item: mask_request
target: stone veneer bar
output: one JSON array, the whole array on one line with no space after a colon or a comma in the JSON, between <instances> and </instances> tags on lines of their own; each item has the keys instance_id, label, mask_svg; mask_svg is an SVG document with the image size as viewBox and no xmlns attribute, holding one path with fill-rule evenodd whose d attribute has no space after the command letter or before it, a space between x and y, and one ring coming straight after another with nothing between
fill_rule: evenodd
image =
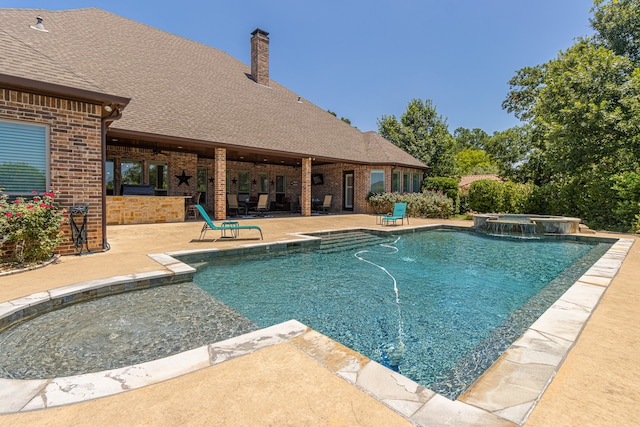
<instances>
[{"instance_id":1,"label":"stone veneer bar","mask_svg":"<svg viewBox=\"0 0 640 427\"><path fill-rule=\"evenodd\" d=\"M62 378L35 380L0 379L0 414L42 409L89 400L156 383L252 353L261 348L276 345L291 345L348 382L375 398L417 425L470 425L501 426L522 425L539 400L577 339L604 292L617 273L633 243L633 239L621 238L570 288L456 401L452 401L342 345L294 320L161 359L113 370ZM6 318L27 317L36 315L39 307L46 311L53 309L48 302L68 298L70 302L155 285L191 280L195 270L175 258L190 259L244 252L281 250L291 246L317 245L319 239L295 233L293 240L275 243L250 244L230 251L214 250L187 251L148 255L168 270L85 282L35 294L0 304L0 330ZM410 232L427 229L456 228L434 225L404 230ZM578 236L580 240L604 239ZM317 233L328 234L333 232L328 230Z\"/></svg>"},{"instance_id":2,"label":"stone veneer bar","mask_svg":"<svg viewBox=\"0 0 640 427\"><path fill-rule=\"evenodd\" d=\"M179 196L106 196L107 215L107 225L114 225L139 224L152 223L181 222L185 220L185 197Z\"/></svg>"}]
</instances>

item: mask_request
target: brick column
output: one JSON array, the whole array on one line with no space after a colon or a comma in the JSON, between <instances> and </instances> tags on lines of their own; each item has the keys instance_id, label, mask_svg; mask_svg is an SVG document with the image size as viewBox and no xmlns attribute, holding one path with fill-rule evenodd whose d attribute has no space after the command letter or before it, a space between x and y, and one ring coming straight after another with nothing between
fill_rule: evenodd
<instances>
[{"instance_id":1,"label":"brick column","mask_svg":"<svg viewBox=\"0 0 640 427\"><path fill-rule=\"evenodd\" d=\"M218 220L222 220L226 219L226 148L215 148L214 159L215 172L214 173L214 219Z\"/></svg>"},{"instance_id":2,"label":"brick column","mask_svg":"<svg viewBox=\"0 0 640 427\"><path fill-rule=\"evenodd\" d=\"M303 216L311 216L311 178L312 162L311 158L302 158L301 179L301 215Z\"/></svg>"}]
</instances>

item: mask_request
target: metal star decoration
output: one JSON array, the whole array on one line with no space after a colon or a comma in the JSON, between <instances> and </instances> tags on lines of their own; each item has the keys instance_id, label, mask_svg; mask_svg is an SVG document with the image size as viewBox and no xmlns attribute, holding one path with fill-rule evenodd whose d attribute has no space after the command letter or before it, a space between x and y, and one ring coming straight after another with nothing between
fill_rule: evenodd
<instances>
[{"instance_id":1,"label":"metal star decoration","mask_svg":"<svg viewBox=\"0 0 640 427\"><path fill-rule=\"evenodd\" d=\"M186 175L185 170L183 170L181 175L176 175L175 177L179 179L178 187L179 186L183 184L183 183L189 186L189 179L191 179L193 177L189 175Z\"/></svg>"}]
</instances>

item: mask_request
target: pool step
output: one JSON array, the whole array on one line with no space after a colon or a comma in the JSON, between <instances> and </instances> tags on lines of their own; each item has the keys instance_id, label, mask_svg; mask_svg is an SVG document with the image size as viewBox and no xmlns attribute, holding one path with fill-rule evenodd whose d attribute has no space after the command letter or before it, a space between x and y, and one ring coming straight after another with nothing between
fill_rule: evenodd
<instances>
[{"instance_id":1,"label":"pool step","mask_svg":"<svg viewBox=\"0 0 640 427\"><path fill-rule=\"evenodd\" d=\"M331 253L353 249L354 250L375 245L377 244L384 243L387 239L371 234L363 232L350 232L346 233L338 233L329 235L321 236L322 241L319 249L315 250L318 252L325 253Z\"/></svg>"}]
</instances>

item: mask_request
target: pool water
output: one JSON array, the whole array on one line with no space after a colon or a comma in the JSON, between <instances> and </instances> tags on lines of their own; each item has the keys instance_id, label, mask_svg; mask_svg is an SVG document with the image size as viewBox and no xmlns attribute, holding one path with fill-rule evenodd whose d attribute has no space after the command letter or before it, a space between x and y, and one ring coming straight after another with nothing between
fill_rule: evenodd
<instances>
[{"instance_id":1,"label":"pool water","mask_svg":"<svg viewBox=\"0 0 640 427\"><path fill-rule=\"evenodd\" d=\"M454 399L484 372L513 341L517 338L611 246L606 244L593 245L566 241L524 240L493 238L468 232L430 231L385 239L383 243L331 253L311 250L288 251L265 255L222 256L199 268L194 281L215 297L263 327L295 319L343 344L437 392Z\"/></svg>"},{"instance_id":2,"label":"pool water","mask_svg":"<svg viewBox=\"0 0 640 427\"><path fill-rule=\"evenodd\" d=\"M0 378L23 379L39 379L69 376L120 368L169 356L253 331L259 328L253 322L213 298L193 283L157 287L103 297L49 312L28 321L16 324L0 333Z\"/></svg>"}]
</instances>

